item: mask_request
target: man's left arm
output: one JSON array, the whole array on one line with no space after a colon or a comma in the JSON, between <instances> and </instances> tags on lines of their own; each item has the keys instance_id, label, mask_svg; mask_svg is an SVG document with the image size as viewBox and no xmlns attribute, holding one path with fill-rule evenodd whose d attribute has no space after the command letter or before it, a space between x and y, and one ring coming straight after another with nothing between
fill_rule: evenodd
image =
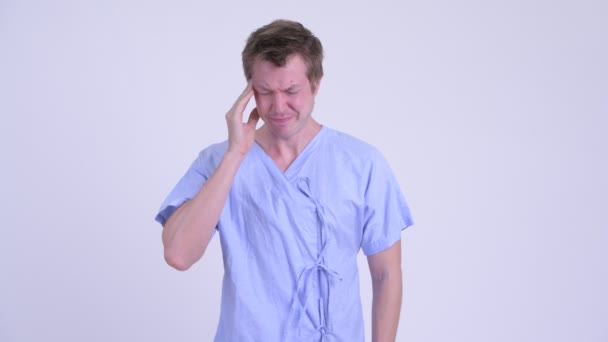
<instances>
[{"instance_id":1,"label":"man's left arm","mask_svg":"<svg viewBox=\"0 0 608 342\"><path fill-rule=\"evenodd\" d=\"M401 242L400 240L387 249L367 257L371 275L373 292L372 315L372 342L378 342L395 341L399 322L402 297L402 279L401 256Z\"/></svg>"}]
</instances>

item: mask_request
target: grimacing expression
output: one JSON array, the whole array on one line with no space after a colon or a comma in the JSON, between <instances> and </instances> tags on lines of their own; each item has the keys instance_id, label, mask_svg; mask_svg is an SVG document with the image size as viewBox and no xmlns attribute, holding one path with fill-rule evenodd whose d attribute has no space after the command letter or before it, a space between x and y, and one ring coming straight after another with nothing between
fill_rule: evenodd
<instances>
[{"instance_id":1,"label":"grimacing expression","mask_svg":"<svg viewBox=\"0 0 608 342\"><path fill-rule=\"evenodd\" d=\"M253 63L251 81L253 87L257 110L261 118L272 134L282 138L288 138L299 132L308 125L312 124L310 117L314 106L314 102L319 86L318 81L313 88L307 76L307 66L302 57L294 55L288 58L284 66L278 67L270 62L258 59Z\"/></svg>"}]
</instances>

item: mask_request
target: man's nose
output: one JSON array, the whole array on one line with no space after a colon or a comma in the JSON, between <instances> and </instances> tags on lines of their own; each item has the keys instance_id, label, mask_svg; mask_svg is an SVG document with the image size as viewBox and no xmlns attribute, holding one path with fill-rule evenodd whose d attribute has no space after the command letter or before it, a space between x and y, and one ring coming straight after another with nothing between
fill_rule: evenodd
<instances>
[{"instance_id":1,"label":"man's nose","mask_svg":"<svg viewBox=\"0 0 608 342\"><path fill-rule=\"evenodd\" d=\"M279 113L283 113L285 110L287 106L286 104L286 100L284 96L281 92L276 92L273 96L273 108L275 112Z\"/></svg>"}]
</instances>

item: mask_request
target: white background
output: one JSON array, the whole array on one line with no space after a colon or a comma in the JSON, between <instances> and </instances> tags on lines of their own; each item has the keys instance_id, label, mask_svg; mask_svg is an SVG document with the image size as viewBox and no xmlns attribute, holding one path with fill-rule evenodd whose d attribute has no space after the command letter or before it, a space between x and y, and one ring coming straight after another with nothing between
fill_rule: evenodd
<instances>
[{"instance_id":1,"label":"white background","mask_svg":"<svg viewBox=\"0 0 608 342\"><path fill-rule=\"evenodd\" d=\"M279 17L300 20L320 38L326 50L325 73L314 116L325 125L355 135L377 146L389 160L411 205L417 225L403 232L404 300L398 341L552 341L608 341L608 137L608 4L604 1L473 1L377 1L370 3L315 1L254 1L241 3L192 1L0 1L0 133L2 212L0 243L0 341L211 341L217 324L222 267L218 239L214 240L206 257L186 273L175 271L163 262L159 225L152 220L161 202L203 146L226 139L224 114L245 85L239 54L250 31ZM370 286L367 266L361 257L362 291L369 335Z\"/></svg>"}]
</instances>

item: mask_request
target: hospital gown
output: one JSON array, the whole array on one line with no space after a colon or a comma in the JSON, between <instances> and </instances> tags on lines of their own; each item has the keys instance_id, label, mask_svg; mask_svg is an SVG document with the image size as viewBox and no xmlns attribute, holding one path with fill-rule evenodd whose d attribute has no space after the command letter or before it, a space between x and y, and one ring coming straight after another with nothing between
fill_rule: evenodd
<instances>
[{"instance_id":1,"label":"hospital gown","mask_svg":"<svg viewBox=\"0 0 608 342\"><path fill-rule=\"evenodd\" d=\"M412 224L410 211L388 164L375 148L351 136L326 127L322 128L284 173L259 145L255 144L244 159L236 176L216 228L220 238L224 267L221 312L215 341L364 341L364 333L356 256L361 248L367 256L385 250L399 240L401 231ZM228 145L224 142L204 149L164 202L156 219L163 225L175 209L196 194L218 165Z\"/></svg>"}]
</instances>

